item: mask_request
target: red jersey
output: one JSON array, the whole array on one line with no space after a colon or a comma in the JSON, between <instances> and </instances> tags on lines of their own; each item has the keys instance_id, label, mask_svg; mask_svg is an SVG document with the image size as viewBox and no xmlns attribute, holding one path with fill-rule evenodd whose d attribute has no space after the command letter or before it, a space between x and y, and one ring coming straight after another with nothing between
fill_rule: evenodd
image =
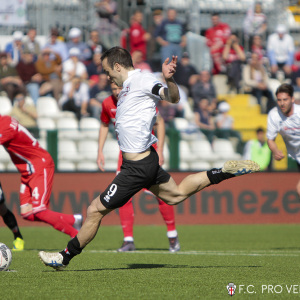
<instances>
[{"instance_id":1,"label":"red jersey","mask_svg":"<svg viewBox=\"0 0 300 300\"><path fill-rule=\"evenodd\" d=\"M20 124L13 118L9 116L0 116L0 145L3 145L6 150L9 154L13 162L22 176L30 175L38 171L41 166L46 167L54 167L54 163L51 156L47 151L40 147L38 142L29 132L29 131Z\"/></svg>"},{"instance_id":2,"label":"red jersey","mask_svg":"<svg viewBox=\"0 0 300 300\"><path fill-rule=\"evenodd\" d=\"M216 46L219 50L223 48L225 44L227 39L230 35L231 34L231 30L229 25L225 23L221 23L216 26L210 28L206 30L205 36L207 40L207 46L210 48Z\"/></svg>"},{"instance_id":3,"label":"red jersey","mask_svg":"<svg viewBox=\"0 0 300 300\"><path fill-rule=\"evenodd\" d=\"M130 28L129 40L130 46L130 53L132 54L134 51L139 50L143 53L143 58L145 61L146 57L147 47L147 43L144 39L144 35L146 32L140 23L134 22Z\"/></svg>"},{"instance_id":4,"label":"red jersey","mask_svg":"<svg viewBox=\"0 0 300 300\"><path fill-rule=\"evenodd\" d=\"M111 121L115 126L115 123L116 119L115 119L117 107L117 99L112 95L108 97L104 99L104 100L102 103L102 109L100 118L101 122L102 122L108 125Z\"/></svg>"}]
</instances>

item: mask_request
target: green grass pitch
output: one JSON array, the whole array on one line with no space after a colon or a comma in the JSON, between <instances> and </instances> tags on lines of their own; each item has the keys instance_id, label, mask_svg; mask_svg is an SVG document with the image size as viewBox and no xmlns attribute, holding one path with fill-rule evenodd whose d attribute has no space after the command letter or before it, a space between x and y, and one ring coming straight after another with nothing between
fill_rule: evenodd
<instances>
[{"instance_id":1,"label":"green grass pitch","mask_svg":"<svg viewBox=\"0 0 300 300\"><path fill-rule=\"evenodd\" d=\"M7 299L157 299L230 299L226 287L230 283L234 283L236 287L234 298L239 299L295 299L300 297L300 277L299 273L300 257L300 225L208 225L186 226L177 226L182 251L175 253L169 253L165 226L135 226L135 243L138 251L129 253L118 253L114 251L122 244L122 232L119 226L103 226L95 238L78 257L74 258L66 270L60 272L44 266L38 258L38 250L59 251L65 247L69 237L49 227L26 227L21 229L26 242L26 251L14 253L9 272L0 272L0 299ZM12 246L12 233L5 227L0 227L0 242ZM269 286L269 290L263 290L264 286Z\"/></svg>"}]
</instances>

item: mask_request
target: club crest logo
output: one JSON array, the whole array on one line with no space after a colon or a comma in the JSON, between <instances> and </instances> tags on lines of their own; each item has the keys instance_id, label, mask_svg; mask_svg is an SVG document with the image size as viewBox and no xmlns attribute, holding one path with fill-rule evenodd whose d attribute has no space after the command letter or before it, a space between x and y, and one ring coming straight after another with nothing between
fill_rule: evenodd
<instances>
[{"instance_id":1,"label":"club crest logo","mask_svg":"<svg viewBox=\"0 0 300 300\"><path fill-rule=\"evenodd\" d=\"M227 286L227 290L229 295L232 296L235 294L236 286L234 283L229 283Z\"/></svg>"}]
</instances>

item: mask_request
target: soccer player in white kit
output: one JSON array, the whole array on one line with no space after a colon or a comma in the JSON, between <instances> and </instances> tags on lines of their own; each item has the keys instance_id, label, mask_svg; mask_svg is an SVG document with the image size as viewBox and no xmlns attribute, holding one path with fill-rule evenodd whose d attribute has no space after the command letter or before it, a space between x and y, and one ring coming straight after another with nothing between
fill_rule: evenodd
<instances>
[{"instance_id":1,"label":"soccer player in white kit","mask_svg":"<svg viewBox=\"0 0 300 300\"><path fill-rule=\"evenodd\" d=\"M156 106L159 100L165 100L172 103L176 103L180 100L178 88L172 76L176 71L177 57L173 56L171 62L168 57L162 65L162 71L167 87L163 87L162 83L158 81L154 75L149 73L143 73L139 70L134 69L129 51L119 47L113 47L102 54L102 66L110 81L123 88L118 98L115 129L118 136L118 141L123 157L123 162L120 172L102 194L92 201L87 211L87 218L76 237L70 240L63 251L54 253L41 251L38 255L44 264L58 270L65 268L73 257L81 253L82 249L93 240L99 228L102 218L113 210L125 204L135 193L144 188L148 189L163 201L170 205L178 204L197 192L211 185L233 177L254 172L258 172L260 168L258 164L250 160L242 161L229 161L224 164L223 168L206 171L187 176L178 186L172 177L160 167L158 155L152 146L157 140L151 132L156 119Z\"/></svg>"},{"instance_id":2,"label":"soccer player in white kit","mask_svg":"<svg viewBox=\"0 0 300 300\"><path fill-rule=\"evenodd\" d=\"M285 143L287 150L289 156L297 162L299 173L300 171L300 105L295 104L294 95L294 90L292 85L288 84L281 84L276 91L277 102L278 106L273 108L268 115L267 135L268 141L268 145L273 155L274 159L279 161L285 157L281 150L279 150L275 142L275 139L279 133L282 137ZM297 192L300 199L300 179L297 184Z\"/></svg>"}]
</instances>

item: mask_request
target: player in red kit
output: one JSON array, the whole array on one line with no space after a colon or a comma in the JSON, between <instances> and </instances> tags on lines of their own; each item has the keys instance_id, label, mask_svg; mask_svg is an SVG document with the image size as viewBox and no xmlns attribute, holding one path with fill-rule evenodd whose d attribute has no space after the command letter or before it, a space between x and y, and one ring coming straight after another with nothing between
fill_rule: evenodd
<instances>
[{"instance_id":1,"label":"player in red kit","mask_svg":"<svg viewBox=\"0 0 300 300\"><path fill-rule=\"evenodd\" d=\"M29 132L29 131L20 124L13 118L9 116L4 116L0 115L0 145L4 146L21 175L20 198L20 204L21 216L25 219L31 221L38 221L46 223L54 227L55 229L67 234L71 237L75 237L82 223L82 215L69 215L56 212L49 210L49 201L51 193L55 166L51 156L47 151L40 147L38 142Z\"/></svg>"},{"instance_id":2,"label":"player in red kit","mask_svg":"<svg viewBox=\"0 0 300 300\"><path fill-rule=\"evenodd\" d=\"M212 24L213 26L207 29L205 35L207 41L207 45L210 49L211 56L213 61L213 74L217 74L224 70L222 70L223 65L222 56L223 49L225 45L227 40L231 33L231 30L228 24L224 23L221 23L220 18L218 13L214 13L211 17Z\"/></svg>"},{"instance_id":3,"label":"player in red kit","mask_svg":"<svg viewBox=\"0 0 300 300\"><path fill-rule=\"evenodd\" d=\"M122 88L118 87L115 83L111 83L112 95L104 100L102 104L101 125L99 135L99 148L97 162L100 170L104 171L105 161L103 153L103 149L108 132L110 122L115 123L115 118L117 107L117 97ZM119 213L124 236L124 241L122 245L118 250L120 252L133 251L135 248L133 234L134 212L131 198L126 204L119 208ZM167 226L167 236L168 236L170 245L169 250L171 252L175 252L180 250L180 246L177 233L175 226L175 222L174 209L158 198L157 198L159 205L159 209L164 220ZM158 153L161 166L163 163L163 148L165 131L163 119L160 116L158 119L157 134L159 142L159 147L155 143L154 147ZM117 170L119 174L122 163L122 152L120 151Z\"/></svg>"}]
</instances>

